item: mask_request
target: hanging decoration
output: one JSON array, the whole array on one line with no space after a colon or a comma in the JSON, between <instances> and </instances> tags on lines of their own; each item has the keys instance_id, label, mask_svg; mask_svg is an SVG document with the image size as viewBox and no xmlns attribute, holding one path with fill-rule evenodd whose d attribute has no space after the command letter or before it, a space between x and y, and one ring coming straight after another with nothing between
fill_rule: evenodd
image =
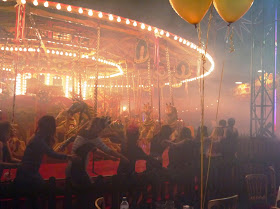
<instances>
[{"instance_id":1,"label":"hanging decoration","mask_svg":"<svg viewBox=\"0 0 280 209\"><path fill-rule=\"evenodd\" d=\"M16 9L16 26L15 37L15 41L18 41L24 38L25 21L25 4L23 4L21 0L17 0L17 4L15 5Z\"/></svg>"},{"instance_id":2,"label":"hanging decoration","mask_svg":"<svg viewBox=\"0 0 280 209\"><path fill-rule=\"evenodd\" d=\"M149 53L147 41L143 39L139 39L136 45L135 52L135 57L134 59L135 63L139 63L138 64L146 62L149 58Z\"/></svg>"},{"instance_id":3,"label":"hanging decoration","mask_svg":"<svg viewBox=\"0 0 280 209\"><path fill-rule=\"evenodd\" d=\"M235 22L239 20L240 18L246 14L253 4L254 0L214 0L214 5L218 13L222 19L226 22L230 24Z\"/></svg>"},{"instance_id":4,"label":"hanging decoration","mask_svg":"<svg viewBox=\"0 0 280 209\"><path fill-rule=\"evenodd\" d=\"M210 7L212 0L169 0L171 5L178 15L186 21L191 24L197 25L203 19L207 12Z\"/></svg>"}]
</instances>

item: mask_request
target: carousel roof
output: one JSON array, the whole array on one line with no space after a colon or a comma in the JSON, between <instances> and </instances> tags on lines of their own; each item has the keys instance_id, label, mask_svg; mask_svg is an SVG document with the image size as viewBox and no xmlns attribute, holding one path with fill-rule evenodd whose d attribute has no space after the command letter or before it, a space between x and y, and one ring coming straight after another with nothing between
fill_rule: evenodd
<instances>
[{"instance_id":1,"label":"carousel roof","mask_svg":"<svg viewBox=\"0 0 280 209\"><path fill-rule=\"evenodd\" d=\"M48 72L53 71L58 74L65 75L70 75L74 72L82 73L82 75L92 79L95 74L96 65L101 78L120 77L127 70L128 73L138 73L145 78L147 77L147 70L150 65L151 71L155 68L153 64L155 59L155 41L157 36L159 43L159 50L160 64L159 62L160 76L166 81L164 85L169 85L167 76L167 72L169 67L174 71L175 83L183 83L192 81L208 75L214 70L214 62L210 54L206 53L205 73L201 76L198 72L198 60L205 51L193 43L174 34L146 24L137 21L106 13L85 8L68 5L60 3L37 0L31 1L20 0L19 4L26 6L25 27L24 37L18 42L15 41L16 16L15 1L4 1L0 2L0 19L1 23L0 28L0 54L2 58L2 65L6 69L12 69L15 60L23 71L32 71ZM98 58L97 56L97 44L99 39L99 43ZM98 28L100 28L100 37L98 37ZM178 72L182 69L187 72ZM184 69L180 67L184 64Z\"/></svg>"}]
</instances>

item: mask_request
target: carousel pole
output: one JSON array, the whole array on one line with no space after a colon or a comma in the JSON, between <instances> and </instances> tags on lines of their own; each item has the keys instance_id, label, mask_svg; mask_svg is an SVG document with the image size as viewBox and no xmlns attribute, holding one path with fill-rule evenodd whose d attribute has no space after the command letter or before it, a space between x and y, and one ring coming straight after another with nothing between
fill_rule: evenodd
<instances>
[{"instance_id":1,"label":"carousel pole","mask_svg":"<svg viewBox=\"0 0 280 209\"><path fill-rule=\"evenodd\" d=\"M172 73L170 65L170 61L169 50L168 46L166 44L166 49L165 47L166 53L167 68L168 72L169 86L169 90L170 100L173 107L174 105L173 89L172 77Z\"/></svg>"},{"instance_id":2,"label":"carousel pole","mask_svg":"<svg viewBox=\"0 0 280 209\"><path fill-rule=\"evenodd\" d=\"M127 62L125 62L126 69L126 73L127 85L126 84L127 92L128 106L129 119L130 117L131 119L131 114L130 99L130 93L129 80L128 71Z\"/></svg>"},{"instance_id":3,"label":"carousel pole","mask_svg":"<svg viewBox=\"0 0 280 209\"><path fill-rule=\"evenodd\" d=\"M150 57L148 60L148 78L149 92L150 100L150 104L153 108L153 103L152 88L152 80L151 76L150 61Z\"/></svg>"},{"instance_id":4,"label":"carousel pole","mask_svg":"<svg viewBox=\"0 0 280 209\"><path fill-rule=\"evenodd\" d=\"M100 43L100 26L98 26L97 31L97 39L96 50L96 54L95 71L96 71L95 78L94 95L94 115L96 118L97 114L98 97L98 68L99 51Z\"/></svg>"},{"instance_id":5,"label":"carousel pole","mask_svg":"<svg viewBox=\"0 0 280 209\"><path fill-rule=\"evenodd\" d=\"M157 80L158 96L158 114L159 114L158 118L160 127L161 127L161 91L160 87L159 70L159 38L157 35L155 38L155 60L154 64L157 72L158 72Z\"/></svg>"},{"instance_id":6,"label":"carousel pole","mask_svg":"<svg viewBox=\"0 0 280 209\"><path fill-rule=\"evenodd\" d=\"M79 83L78 81L79 85L78 87L79 89L79 97L82 101L83 96L82 98L82 77L81 73L82 69L80 67L79 72ZM78 42L79 46L78 51L78 55L77 66L79 66L80 57L81 55L80 51L81 47L81 38L79 33L78 36L79 34L78 38Z\"/></svg>"},{"instance_id":7,"label":"carousel pole","mask_svg":"<svg viewBox=\"0 0 280 209\"><path fill-rule=\"evenodd\" d=\"M136 86L135 81L135 76L133 72L132 77L132 83L133 87L132 85L133 91L133 96L134 110L136 106L136 89L135 91ZM136 112L135 113L136 115Z\"/></svg>"},{"instance_id":8,"label":"carousel pole","mask_svg":"<svg viewBox=\"0 0 280 209\"><path fill-rule=\"evenodd\" d=\"M14 68L15 72L14 79L14 89L13 98L12 113L12 124L14 124L15 120L15 112L16 96L17 80L18 68L19 52L17 52L16 60L15 63Z\"/></svg>"},{"instance_id":9,"label":"carousel pole","mask_svg":"<svg viewBox=\"0 0 280 209\"><path fill-rule=\"evenodd\" d=\"M106 78L106 73L104 76L105 79L104 80L103 97L103 107L104 115L106 115L106 98L105 100L106 92L106 83L107 85Z\"/></svg>"}]
</instances>

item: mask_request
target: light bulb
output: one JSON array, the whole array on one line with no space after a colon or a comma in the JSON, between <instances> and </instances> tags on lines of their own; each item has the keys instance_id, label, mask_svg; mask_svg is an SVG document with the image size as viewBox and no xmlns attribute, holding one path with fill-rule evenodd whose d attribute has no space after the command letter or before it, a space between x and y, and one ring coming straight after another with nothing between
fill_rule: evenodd
<instances>
[{"instance_id":1,"label":"light bulb","mask_svg":"<svg viewBox=\"0 0 280 209\"><path fill-rule=\"evenodd\" d=\"M130 24L130 20L128 18L126 21L126 24Z\"/></svg>"},{"instance_id":2,"label":"light bulb","mask_svg":"<svg viewBox=\"0 0 280 209\"><path fill-rule=\"evenodd\" d=\"M121 22L121 18L119 16L117 19L117 22Z\"/></svg>"},{"instance_id":3,"label":"light bulb","mask_svg":"<svg viewBox=\"0 0 280 209\"><path fill-rule=\"evenodd\" d=\"M26 4L26 0L21 0L22 5L23 4Z\"/></svg>"},{"instance_id":4,"label":"light bulb","mask_svg":"<svg viewBox=\"0 0 280 209\"><path fill-rule=\"evenodd\" d=\"M72 11L72 7L70 5L67 7L67 11L71 12Z\"/></svg>"},{"instance_id":5,"label":"light bulb","mask_svg":"<svg viewBox=\"0 0 280 209\"><path fill-rule=\"evenodd\" d=\"M167 37L171 36L170 35L167 31L166 36Z\"/></svg>"},{"instance_id":6,"label":"light bulb","mask_svg":"<svg viewBox=\"0 0 280 209\"><path fill-rule=\"evenodd\" d=\"M82 8L78 8L80 9L78 10L81 15L83 13L83 9Z\"/></svg>"},{"instance_id":7,"label":"light bulb","mask_svg":"<svg viewBox=\"0 0 280 209\"><path fill-rule=\"evenodd\" d=\"M137 22L135 21L134 20L133 26L136 27L137 26Z\"/></svg>"},{"instance_id":8,"label":"light bulb","mask_svg":"<svg viewBox=\"0 0 280 209\"><path fill-rule=\"evenodd\" d=\"M148 31L151 31L152 29L152 27L150 25L148 28Z\"/></svg>"},{"instance_id":9,"label":"light bulb","mask_svg":"<svg viewBox=\"0 0 280 209\"><path fill-rule=\"evenodd\" d=\"M162 30L161 29L160 35L164 35L164 31Z\"/></svg>"},{"instance_id":10,"label":"light bulb","mask_svg":"<svg viewBox=\"0 0 280 209\"><path fill-rule=\"evenodd\" d=\"M46 2L44 2L44 6L47 7L49 6L49 4L46 0Z\"/></svg>"},{"instance_id":11,"label":"light bulb","mask_svg":"<svg viewBox=\"0 0 280 209\"><path fill-rule=\"evenodd\" d=\"M36 0L33 1L34 6L38 6L38 1Z\"/></svg>"},{"instance_id":12,"label":"light bulb","mask_svg":"<svg viewBox=\"0 0 280 209\"><path fill-rule=\"evenodd\" d=\"M103 16L102 12L99 12L98 15L99 18L102 18Z\"/></svg>"},{"instance_id":13,"label":"light bulb","mask_svg":"<svg viewBox=\"0 0 280 209\"><path fill-rule=\"evenodd\" d=\"M109 15L109 20L112 21L114 19L112 14Z\"/></svg>"},{"instance_id":14,"label":"light bulb","mask_svg":"<svg viewBox=\"0 0 280 209\"><path fill-rule=\"evenodd\" d=\"M56 7L59 11L61 8L61 6L59 2L56 6Z\"/></svg>"},{"instance_id":15,"label":"light bulb","mask_svg":"<svg viewBox=\"0 0 280 209\"><path fill-rule=\"evenodd\" d=\"M141 29L145 29L145 24L142 23L141 25Z\"/></svg>"},{"instance_id":16,"label":"light bulb","mask_svg":"<svg viewBox=\"0 0 280 209\"><path fill-rule=\"evenodd\" d=\"M89 16L92 16L93 15L93 11L91 10L89 10L88 13Z\"/></svg>"}]
</instances>

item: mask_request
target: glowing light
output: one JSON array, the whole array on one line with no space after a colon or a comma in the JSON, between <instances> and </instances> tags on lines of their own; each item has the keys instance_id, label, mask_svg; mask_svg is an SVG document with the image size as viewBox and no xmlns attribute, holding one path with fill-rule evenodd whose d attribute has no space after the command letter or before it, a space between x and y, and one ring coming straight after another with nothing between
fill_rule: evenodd
<instances>
[{"instance_id":1,"label":"glowing light","mask_svg":"<svg viewBox=\"0 0 280 209\"><path fill-rule=\"evenodd\" d=\"M183 41L182 38L179 38L179 42L182 42Z\"/></svg>"},{"instance_id":2,"label":"glowing light","mask_svg":"<svg viewBox=\"0 0 280 209\"><path fill-rule=\"evenodd\" d=\"M83 9L81 8L80 7L78 11L81 15L83 13Z\"/></svg>"},{"instance_id":3,"label":"glowing light","mask_svg":"<svg viewBox=\"0 0 280 209\"><path fill-rule=\"evenodd\" d=\"M121 18L119 16L117 19L117 22L121 22Z\"/></svg>"},{"instance_id":4,"label":"glowing light","mask_svg":"<svg viewBox=\"0 0 280 209\"><path fill-rule=\"evenodd\" d=\"M158 33L158 29L156 27L154 31L156 33Z\"/></svg>"},{"instance_id":5,"label":"glowing light","mask_svg":"<svg viewBox=\"0 0 280 209\"><path fill-rule=\"evenodd\" d=\"M59 2L56 6L56 7L59 11L61 8L61 4Z\"/></svg>"},{"instance_id":6,"label":"glowing light","mask_svg":"<svg viewBox=\"0 0 280 209\"><path fill-rule=\"evenodd\" d=\"M38 47L37 52L40 52L40 49Z\"/></svg>"},{"instance_id":7,"label":"glowing light","mask_svg":"<svg viewBox=\"0 0 280 209\"><path fill-rule=\"evenodd\" d=\"M16 79L16 95L20 95L22 90L21 81L21 74L17 74Z\"/></svg>"},{"instance_id":8,"label":"glowing light","mask_svg":"<svg viewBox=\"0 0 280 209\"><path fill-rule=\"evenodd\" d=\"M10 51L13 51L13 47L12 48L11 46Z\"/></svg>"},{"instance_id":9,"label":"glowing light","mask_svg":"<svg viewBox=\"0 0 280 209\"><path fill-rule=\"evenodd\" d=\"M66 80L65 87L66 85L65 90L65 97L69 97L69 76L66 76Z\"/></svg>"},{"instance_id":10,"label":"glowing light","mask_svg":"<svg viewBox=\"0 0 280 209\"><path fill-rule=\"evenodd\" d=\"M161 29L160 35L164 35L164 31L162 30Z\"/></svg>"},{"instance_id":11,"label":"glowing light","mask_svg":"<svg viewBox=\"0 0 280 209\"><path fill-rule=\"evenodd\" d=\"M238 81L239 82L235 82L235 84L240 85L238 84L242 84L242 82Z\"/></svg>"},{"instance_id":12,"label":"glowing light","mask_svg":"<svg viewBox=\"0 0 280 209\"><path fill-rule=\"evenodd\" d=\"M27 50L25 47L24 49L25 53Z\"/></svg>"},{"instance_id":13,"label":"glowing light","mask_svg":"<svg viewBox=\"0 0 280 209\"><path fill-rule=\"evenodd\" d=\"M142 23L141 25L141 29L145 29L145 24Z\"/></svg>"},{"instance_id":14,"label":"glowing light","mask_svg":"<svg viewBox=\"0 0 280 209\"><path fill-rule=\"evenodd\" d=\"M89 10L88 13L89 16L92 16L93 15L93 11L91 10Z\"/></svg>"},{"instance_id":15,"label":"glowing light","mask_svg":"<svg viewBox=\"0 0 280 209\"><path fill-rule=\"evenodd\" d=\"M50 53L50 51L51 50L47 49L47 53Z\"/></svg>"},{"instance_id":16,"label":"glowing light","mask_svg":"<svg viewBox=\"0 0 280 209\"><path fill-rule=\"evenodd\" d=\"M130 24L130 20L128 18L126 21L126 24Z\"/></svg>"},{"instance_id":17,"label":"glowing light","mask_svg":"<svg viewBox=\"0 0 280 209\"><path fill-rule=\"evenodd\" d=\"M6 47L6 51L9 51L9 47Z\"/></svg>"},{"instance_id":18,"label":"glowing light","mask_svg":"<svg viewBox=\"0 0 280 209\"><path fill-rule=\"evenodd\" d=\"M84 81L83 88L83 99L85 100L86 99L87 89L87 81Z\"/></svg>"},{"instance_id":19,"label":"glowing light","mask_svg":"<svg viewBox=\"0 0 280 209\"><path fill-rule=\"evenodd\" d=\"M67 7L67 11L71 12L72 11L72 7L70 5Z\"/></svg>"},{"instance_id":20,"label":"glowing light","mask_svg":"<svg viewBox=\"0 0 280 209\"><path fill-rule=\"evenodd\" d=\"M34 0L33 3L34 6L38 6L38 1L36 0Z\"/></svg>"},{"instance_id":21,"label":"glowing light","mask_svg":"<svg viewBox=\"0 0 280 209\"><path fill-rule=\"evenodd\" d=\"M109 20L112 21L114 19L112 14L109 15Z\"/></svg>"},{"instance_id":22,"label":"glowing light","mask_svg":"<svg viewBox=\"0 0 280 209\"><path fill-rule=\"evenodd\" d=\"M19 51L22 51L22 48L20 46Z\"/></svg>"},{"instance_id":23,"label":"glowing light","mask_svg":"<svg viewBox=\"0 0 280 209\"><path fill-rule=\"evenodd\" d=\"M123 106L122 110L125 111L127 110L127 107L125 106Z\"/></svg>"},{"instance_id":24,"label":"glowing light","mask_svg":"<svg viewBox=\"0 0 280 209\"><path fill-rule=\"evenodd\" d=\"M65 55L68 56L68 52L65 52Z\"/></svg>"},{"instance_id":25,"label":"glowing light","mask_svg":"<svg viewBox=\"0 0 280 209\"><path fill-rule=\"evenodd\" d=\"M63 55L63 52L61 50L60 55Z\"/></svg>"},{"instance_id":26,"label":"glowing light","mask_svg":"<svg viewBox=\"0 0 280 209\"><path fill-rule=\"evenodd\" d=\"M179 38L176 36L175 35L174 40L177 40Z\"/></svg>"},{"instance_id":27,"label":"glowing light","mask_svg":"<svg viewBox=\"0 0 280 209\"><path fill-rule=\"evenodd\" d=\"M135 21L134 20L133 26L136 27L137 26L137 22Z\"/></svg>"},{"instance_id":28,"label":"glowing light","mask_svg":"<svg viewBox=\"0 0 280 209\"><path fill-rule=\"evenodd\" d=\"M167 31L166 36L167 37L171 36L170 35Z\"/></svg>"},{"instance_id":29,"label":"glowing light","mask_svg":"<svg viewBox=\"0 0 280 209\"><path fill-rule=\"evenodd\" d=\"M150 25L148 28L148 31L151 31L152 29L152 27Z\"/></svg>"},{"instance_id":30,"label":"glowing light","mask_svg":"<svg viewBox=\"0 0 280 209\"><path fill-rule=\"evenodd\" d=\"M99 12L98 15L99 18L102 18L103 16L102 12Z\"/></svg>"},{"instance_id":31,"label":"glowing light","mask_svg":"<svg viewBox=\"0 0 280 209\"><path fill-rule=\"evenodd\" d=\"M46 80L46 85L50 85L50 74L48 72Z\"/></svg>"},{"instance_id":32,"label":"glowing light","mask_svg":"<svg viewBox=\"0 0 280 209\"><path fill-rule=\"evenodd\" d=\"M55 52L56 51L52 50L52 54L55 54Z\"/></svg>"},{"instance_id":33,"label":"glowing light","mask_svg":"<svg viewBox=\"0 0 280 209\"><path fill-rule=\"evenodd\" d=\"M185 40L184 39L183 44L186 44L187 41Z\"/></svg>"},{"instance_id":34,"label":"glowing light","mask_svg":"<svg viewBox=\"0 0 280 209\"><path fill-rule=\"evenodd\" d=\"M2 45L1 50L4 50L4 47Z\"/></svg>"},{"instance_id":35,"label":"glowing light","mask_svg":"<svg viewBox=\"0 0 280 209\"><path fill-rule=\"evenodd\" d=\"M48 1L44 2L44 7L48 7L49 5Z\"/></svg>"},{"instance_id":36,"label":"glowing light","mask_svg":"<svg viewBox=\"0 0 280 209\"><path fill-rule=\"evenodd\" d=\"M21 0L22 5L23 4L26 4L26 0Z\"/></svg>"}]
</instances>

